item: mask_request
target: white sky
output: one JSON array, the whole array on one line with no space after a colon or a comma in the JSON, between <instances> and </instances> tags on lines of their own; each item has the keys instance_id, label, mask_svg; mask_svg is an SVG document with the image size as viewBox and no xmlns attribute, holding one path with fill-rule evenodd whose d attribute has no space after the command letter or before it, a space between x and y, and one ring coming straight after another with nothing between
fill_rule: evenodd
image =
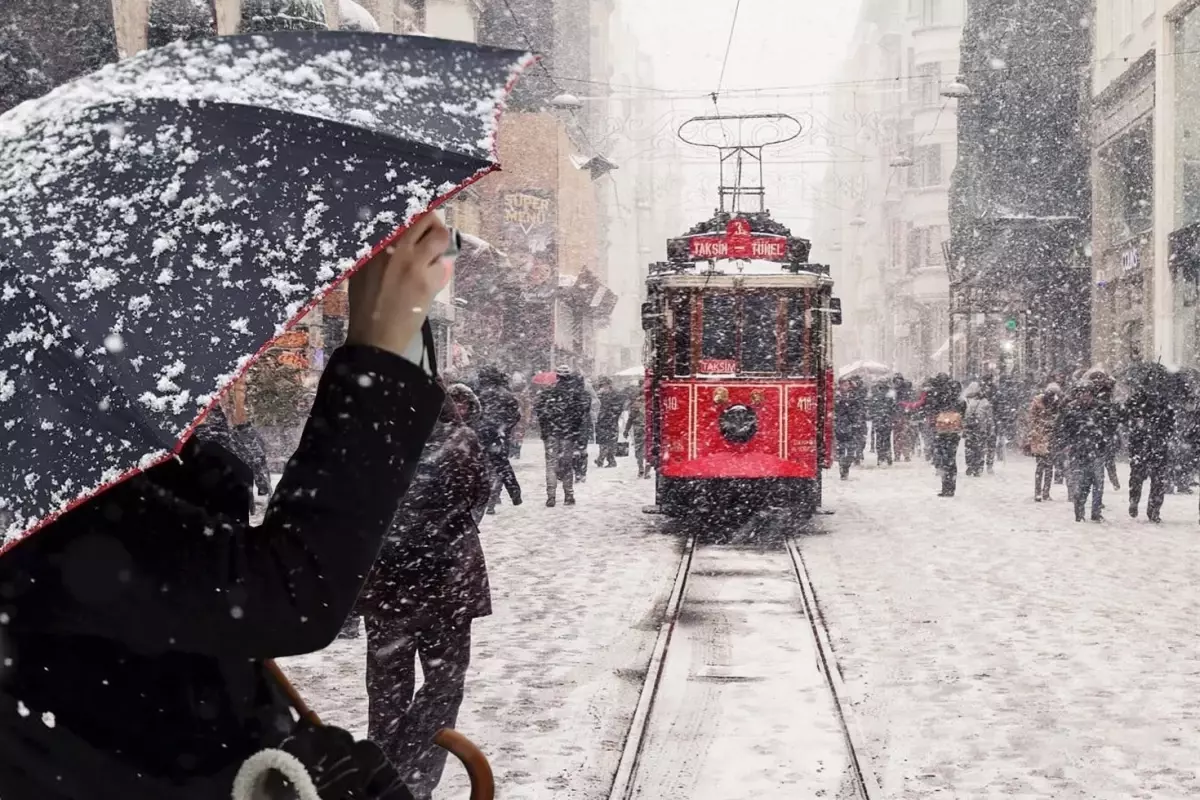
<instances>
[{"instance_id":1,"label":"white sky","mask_svg":"<svg viewBox=\"0 0 1200 800\"><path fill-rule=\"evenodd\" d=\"M721 114L782 112L801 117L809 111L825 111L829 86L812 86L837 80L858 11L860 0L742 0L722 87ZM737 0L616 0L619 11L632 27L655 64L654 87L676 93L709 93L716 89ZM791 227L795 234L811 237L813 208L804 196L818 185L827 165L820 163L797 164L797 160L822 160L837 156L827 149L804 142L804 136L784 148L765 152L767 204L775 218ZM717 204L715 151L684 147L682 156L707 162L684 165L682 193L683 217L687 226L708 217ZM686 98L661 101L659 114L676 116L675 127L691 115L715 113L711 100ZM772 90L752 93L745 90L764 88Z\"/></svg>"}]
</instances>

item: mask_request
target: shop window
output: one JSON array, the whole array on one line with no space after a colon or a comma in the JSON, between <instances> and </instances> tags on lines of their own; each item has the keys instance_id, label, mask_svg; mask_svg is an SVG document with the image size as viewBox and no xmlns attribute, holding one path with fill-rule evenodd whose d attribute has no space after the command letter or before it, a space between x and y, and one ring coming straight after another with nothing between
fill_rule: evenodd
<instances>
[{"instance_id":1,"label":"shop window","mask_svg":"<svg viewBox=\"0 0 1200 800\"><path fill-rule=\"evenodd\" d=\"M917 68L917 82L919 86L918 100L922 106L928 107L937 105L939 101L940 83L940 64L936 63L921 64Z\"/></svg>"},{"instance_id":2,"label":"shop window","mask_svg":"<svg viewBox=\"0 0 1200 800\"><path fill-rule=\"evenodd\" d=\"M724 361L735 360L737 356L737 336L736 297L731 294L706 295L703 302L701 357L705 360Z\"/></svg>"},{"instance_id":3,"label":"shop window","mask_svg":"<svg viewBox=\"0 0 1200 800\"><path fill-rule=\"evenodd\" d=\"M942 182L942 156L941 145L928 145L916 148L913 154L914 164L908 170L909 188L922 188L940 186Z\"/></svg>"},{"instance_id":4,"label":"shop window","mask_svg":"<svg viewBox=\"0 0 1200 800\"><path fill-rule=\"evenodd\" d=\"M745 372L763 373L777 371L778 341L778 320L779 302L777 296L770 294L752 294L745 297L743 302L741 370Z\"/></svg>"}]
</instances>

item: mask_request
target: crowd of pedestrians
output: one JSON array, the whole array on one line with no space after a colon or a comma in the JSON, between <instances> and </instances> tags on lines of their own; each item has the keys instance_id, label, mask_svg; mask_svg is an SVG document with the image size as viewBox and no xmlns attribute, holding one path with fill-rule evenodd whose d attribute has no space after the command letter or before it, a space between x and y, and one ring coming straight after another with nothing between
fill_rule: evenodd
<instances>
[{"instance_id":1,"label":"crowd of pedestrians","mask_svg":"<svg viewBox=\"0 0 1200 800\"><path fill-rule=\"evenodd\" d=\"M917 450L935 467L941 479L940 496L951 497L957 492L958 450L962 446L967 477L979 477L993 472L995 462L1014 446L1033 459L1034 502L1051 501L1052 486L1064 486L1076 520L1104 520L1106 486L1121 490L1117 461L1123 454L1129 460L1129 516L1139 517L1144 492L1146 518L1159 523L1164 499L1169 492L1191 494L1200 465L1200 375L1170 372L1159 364L1137 364L1118 377L1098 367L1049 376L1039 384L985 376L963 385L943 373L924 382L917 390L900 375L874 381L854 376L839 381L835 403L835 430L840 476L846 480L852 467L862 463L867 452L874 452L879 466L887 466Z\"/></svg>"}]
</instances>

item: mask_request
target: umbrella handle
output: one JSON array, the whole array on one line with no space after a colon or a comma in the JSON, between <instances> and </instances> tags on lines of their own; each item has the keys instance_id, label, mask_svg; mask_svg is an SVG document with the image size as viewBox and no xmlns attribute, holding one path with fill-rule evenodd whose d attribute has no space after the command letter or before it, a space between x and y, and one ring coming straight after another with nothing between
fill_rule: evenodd
<instances>
[{"instance_id":1,"label":"umbrella handle","mask_svg":"<svg viewBox=\"0 0 1200 800\"><path fill-rule=\"evenodd\" d=\"M443 729L434 736L434 743L451 753L461 761L468 774L471 785L470 800L495 800L495 785L493 772L486 757L478 747L463 735L451 729Z\"/></svg>"},{"instance_id":2,"label":"umbrella handle","mask_svg":"<svg viewBox=\"0 0 1200 800\"><path fill-rule=\"evenodd\" d=\"M282 690L291 705L298 713L302 719L315 726L321 726L321 721L319 717L307 704L299 693L274 660L267 660L263 663L267 671Z\"/></svg>"},{"instance_id":3,"label":"umbrella handle","mask_svg":"<svg viewBox=\"0 0 1200 800\"><path fill-rule=\"evenodd\" d=\"M495 792L494 776L488 760L481 750L465 736L451 729L443 729L436 734L433 741L438 746L448 751L462 762L470 780L471 786L470 800L494 800ZM320 718L308 705L274 660L267 660L263 664L301 718L318 727L322 724Z\"/></svg>"}]
</instances>

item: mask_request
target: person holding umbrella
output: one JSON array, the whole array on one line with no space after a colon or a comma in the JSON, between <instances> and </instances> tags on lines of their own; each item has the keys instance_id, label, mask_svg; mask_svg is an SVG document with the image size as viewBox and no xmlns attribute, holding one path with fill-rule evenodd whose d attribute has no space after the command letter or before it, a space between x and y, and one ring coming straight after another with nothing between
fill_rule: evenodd
<instances>
[{"instance_id":1,"label":"person holding umbrella","mask_svg":"<svg viewBox=\"0 0 1200 800\"><path fill-rule=\"evenodd\" d=\"M321 798L409 798L390 767L346 733L293 720L304 705L280 678L271 659L322 649L333 641L365 580L443 404L427 310L448 277L449 233L429 210L450 192L494 169L495 116L507 87L529 60L523 53L418 38L292 32L172 44L106 67L0 115L0 220L13 235L0 238L0 282L12 293L0 307L0 409L6 432L0 475L0 794L4 800L194 800L232 796L245 769L277 755L302 764ZM302 438L258 527L249 526L250 470L201 423L240 374L334 285L350 275L348 343L328 358Z\"/></svg>"}]
</instances>

